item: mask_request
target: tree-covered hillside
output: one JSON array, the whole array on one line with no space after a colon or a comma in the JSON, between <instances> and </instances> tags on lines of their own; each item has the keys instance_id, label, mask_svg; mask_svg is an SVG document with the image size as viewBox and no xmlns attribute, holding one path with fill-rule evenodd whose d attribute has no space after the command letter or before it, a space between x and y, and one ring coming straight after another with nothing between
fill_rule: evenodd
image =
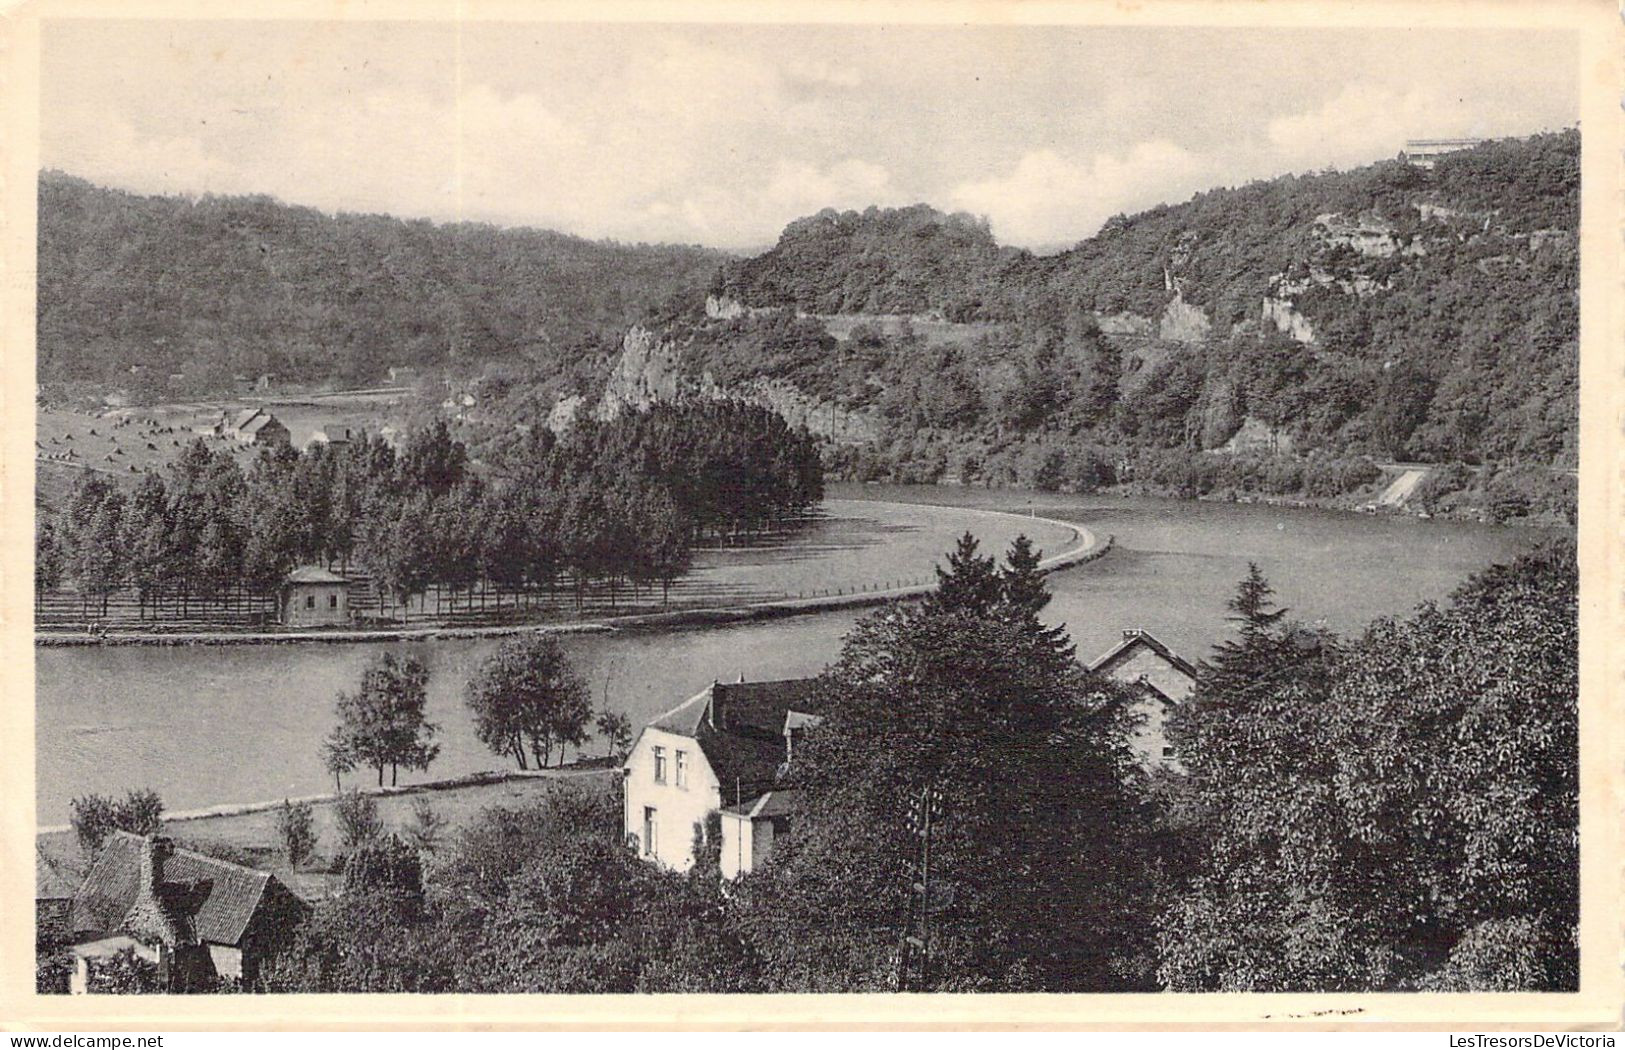
<instances>
[{"instance_id":1,"label":"tree-covered hillside","mask_svg":"<svg viewBox=\"0 0 1625 1050\"><path fill-rule=\"evenodd\" d=\"M946 472L991 480L1088 484L1102 463L1176 450L1181 458L1229 444L1245 424L1273 447L1314 454L1565 468L1577 462L1579 134L1570 131L1495 142L1442 158L1428 171L1395 159L1351 171L1286 177L1201 194L1188 202L1114 220L1072 250L1045 258L998 247L977 221L925 208L820 215L790 225L774 249L754 259L725 265L711 291L748 308L744 315L678 323L672 329L717 376L779 375L850 408L871 408L889 427L886 440L854 454L848 469L865 476L920 480ZM954 321L994 322L953 343L859 325L840 346L761 312L773 308L809 313L909 313Z\"/></svg>"},{"instance_id":2,"label":"tree-covered hillside","mask_svg":"<svg viewBox=\"0 0 1625 1050\"><path fill-rule=\"evenodd\" d=\"M442 225L375 215L327 214L261 197L155 197L104 189L70 176L48 171L39 178L39 371L42 382L85 380L104 387L166 383L170 374L185 374L176 393L215 393L230 389L232 376L271 373L283 381L372 382L394 365L467 370L487 360L525 358L562 366L583 342L613 341L651 305L684 288L704 288L724 255L697 247L629 245L591 241L547 231L464 224Z\"/></svg>"}]
</instances>

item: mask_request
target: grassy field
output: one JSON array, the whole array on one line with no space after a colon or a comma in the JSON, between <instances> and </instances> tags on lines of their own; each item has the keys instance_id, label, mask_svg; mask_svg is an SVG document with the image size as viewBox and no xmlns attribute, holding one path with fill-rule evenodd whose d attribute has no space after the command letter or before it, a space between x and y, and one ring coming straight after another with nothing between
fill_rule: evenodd
<instances>
[{"instance_id":1,"label":"grassy field","mask_svg":"<svg viewBox=\"0 0 1625 1050\"><path fill-rule=\"evenodd\" d=\"M148 470L163 471L197 435L192 428L206 424L224 411L229 415L250 407L263 408L288 427L292 444L301 449L318 429L339 424L376 433L393 422L399 428L406 417L403 394L360 394L353 397L302 397L294 395L253 399L176 403L136 408L105 409L98 412L60 408L39 408L36 421L37 506L49 509L60 506L81 474L90 469L131 484ZM228 437L204 436L211 449L228 451L247 470L259 450Z\"/></svg>"},{"instance_id":2,"label":"grassy field","mask_svg":"<svg viewBox=\"0 0 1625 1050\"><path fill-rule=\"evenodd\" d=\"M279 807L241 812L242 806L227 813L164 820L163 833L184 847L272 872L307 899L317 899L331 892L342 873L342 850L331 796L311 800L317 841L315 854L295 871L286 864L277 829ZM444 823L440 839L447 843L484 811L494 808L522 808L560 790L608 790L613 785L612 774L606 767L518 775L508 774L482 782L475 778L382 791L368 790L376 799L380 819L387 832L401 833L414 822L414 807L423 799ZM53 830L39 834L37 846L60 872L82 876L88 865L71 830Z\"/></svg>"}]
</instances>

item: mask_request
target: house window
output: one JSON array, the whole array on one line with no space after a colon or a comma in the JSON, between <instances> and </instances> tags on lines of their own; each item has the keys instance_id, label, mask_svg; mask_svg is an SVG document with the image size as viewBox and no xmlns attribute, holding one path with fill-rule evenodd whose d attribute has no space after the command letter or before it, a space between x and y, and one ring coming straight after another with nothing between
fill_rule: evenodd
<instances>
[{"instance_id":1,"label":"house window","mask_svg":"<svg viewBox=\"0 0 1625 1050\"><path fill-rule=\"evenodd\" d=\"M688 778L687 773L688 769L687 752L683 750L676 750L675 755L675 776L676 786L683 788L688 787Z\"/></svg>"},{"instance_id":2,"label":"house window","mask_svg":"<svg viewBox=\"0 0 1625 1050\"><path fill-rule=\"evenodd\" d=\"M328 608L331 610L337 610L339 602L337 594L330 594Z\"/></svg>"},{"instance_id":3,"label":"house window","mask_svg":"<svg viewBox=\"0 0 1625 1050\"><path fill-rule=\"evenodd\" d=\"M645 856L654 857L657 853L657 809L653 807L645 807L643 811L643 851Z\"/></svg>"},{"instance_id":4,"label":"house window","mask_svg":"<svg viewBox=\"0 0 1625 1050\"><path fill-rule=\"evenodd\" d=\"M667 779L666 760L666 751L664 747L656 746L653 748L654 766L654 782L658 784L665 784Z\"/></svg>"},{"instance_id":5,"label":"house window","mask_svg":"<svg viewBox=\"0 0 1625 1050\"><path fill-rule=\"evenodd\" d=\"M306 595L305 600L305 608L312 611L315 607L315 595Z\"/></svg>"}]
</instances>

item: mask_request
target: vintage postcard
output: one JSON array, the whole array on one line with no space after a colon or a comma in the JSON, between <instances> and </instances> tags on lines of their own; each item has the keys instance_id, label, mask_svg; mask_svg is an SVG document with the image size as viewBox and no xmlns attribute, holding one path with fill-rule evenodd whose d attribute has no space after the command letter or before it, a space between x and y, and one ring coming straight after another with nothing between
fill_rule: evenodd
<instances>
[{"instance_id":1,"label":"vintage postcard","mask_svg":"<svg viewBox=\"0 0 1625 1050\"><path fill-rule=\"evenodd\" d=\"M1609 4L357 4L21 3L0 21L4 121L4 737L2 1024L8 1027L673 1024L714 1026L1258 1024L1609 1028L1620 1023L1619 375L1621 22Z\"/></svg>"}]
</instances>

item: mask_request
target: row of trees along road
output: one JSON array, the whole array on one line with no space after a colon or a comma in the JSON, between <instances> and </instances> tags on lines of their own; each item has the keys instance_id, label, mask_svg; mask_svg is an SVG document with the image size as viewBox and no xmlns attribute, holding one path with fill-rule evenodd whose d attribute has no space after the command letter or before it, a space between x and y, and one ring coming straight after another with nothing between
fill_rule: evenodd
<instances>
[{"instance_id":1,"label":"row of trees along road","mask_svg":"<svg viewBox=\"0 0 1625 1050\"><path fill-rule=\"evenodd\" d=\"M607 582L613 604L620 585L668 587L687 568L694 545L710 535L765 528L807 509L822 498L822 469L813 438L766 409L730 401L660 406L604 422L580 422L561 439L543 429L503 449L487 464L477 466L443 421L412 432L399 453L377 435L338 446L316 445L302 452L285 447L266 450L245 473L228 453L211 451L201 439L186 446L166 474L148 473L128 496L101 473L85 472L55 521L41 521L36 538L36 592L43 593L71 581L85 601L97 601L104 616L109 596L129 585L137 590L142 615L189 614L192 600L272 594L287 572L299 563L360 564L383 595L400 604L437 583L457 593L485 581L502 592L530 594L569 574L579 604L588 585Z\"/></svg>"},{"instance_id":2,"label":"row of trees along road","mask_svg":"<svg viewBox=\"0 0 1625 1050\"><path fill-rule=\"evenodd\" d=\"M465 700L474 720L476 735L495 755L513 758L520 770L562 762L569 746L579 750L595 734L602 738L610 756L624 755L632 740L632 727L625 713L603 710L595 716L586 682L570 664L556 638L542 633L505 640L465 684ZM397 782L399 769L426 770L439 753L439 726L426 719L428 668L415 656L384 652L374 657L363 670L357 691L339 693L335 702L336 725L321 746L324 765L342 791L341 775L362 768L375 770L380 787L387 767L392 785Z\"/></svg>"},{"instance_id":3,"label":"row of trees along road","mask_svg":"<svg viewBox=\"0 0 1625 1050\"><path fill-rule=\"evenodd\" d=\"M722 893L714 837L702 836L695 869L679 876L642 862L619 842L620 802L612 785L564 784L533 808L488 811L468 826L428 874L397 848L407 879L347 879L343 894L322 902L267 984L281 991L651 992L839 992L893 989L918 844L908 825L909 800L935 785L944 800L933 846L929 965L914 986L938 991L1339 990L1563 990L1577 987L1577 580L1572 543L1549 546L1472 578L1447 604L1376 625L1349 641L1290 623L1260 572L1249 573L1232 604L1237 630L1202 667L1194 696L1177 707L1170 730L1184 769L1147 774L1126 753L1128 693L1081 670L1062 634L1038 619L1047 594L1020 547L998 569L969 543L955 553L932 600L879 612L858 623L812 701L825 718L797 746L798 815L761 868Z\"/></svg>"}]
</instances>

